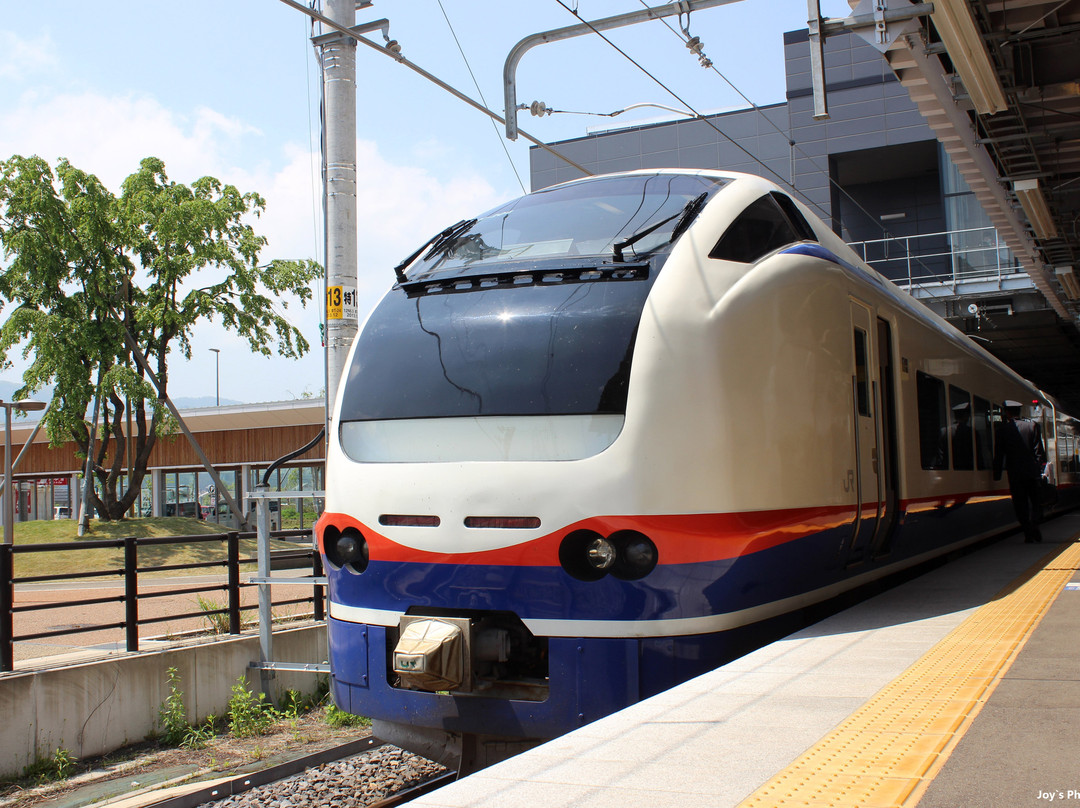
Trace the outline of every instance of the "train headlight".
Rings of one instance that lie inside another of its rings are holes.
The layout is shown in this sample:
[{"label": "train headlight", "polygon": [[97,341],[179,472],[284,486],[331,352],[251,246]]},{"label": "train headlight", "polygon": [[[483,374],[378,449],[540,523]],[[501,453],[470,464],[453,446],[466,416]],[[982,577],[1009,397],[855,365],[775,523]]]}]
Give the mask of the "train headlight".
[{"label": "train headlight", "polygon": [[635,580],[645,577],[656,567],[658,560],[658,551],[654,543],[645,535],[636,531],[621,531],[612,535],[610,539],[617,549],[617,560],[612,570],[612,574],[623,580]]},{"label": "train headlight", "polygon": [[597,581],[609,573],[622,580],[630,581],[645,578],[658,564],[658,551],[654,542],[642,533],[631,530],[623,530],[606,537],[594,531],[584,529],[571,532],[565,537],[560,545],[559,556],[562,567],[573,577],[585,581]]},{"label": "train headlight", "polygon": [[361,532],[353,528],[347,528],[337,536],[325,535],[324,544],[327,560],[337,568],[347,567],[356,572],[362,572],[366,569],[369,559],[369,550],[367,541]]},{"label": "train headlight", "polygon": [[595,581],[601,579],[614,562],[614,557],[604,566],[605,551],[604,546],[610,547],[610,542],[600,534],[594,531],[582,529],[571,532],[562,541],[559,551],[560,562],[565,571],[574,578],[584,581]]},{"label": "train headlight", "polygon": [[617,555],[615,547],[609,539],[598,535],[590,541],[586,547],[586,559],[593,568],[599,571],[605,571],[611,568],[616,562]]}]

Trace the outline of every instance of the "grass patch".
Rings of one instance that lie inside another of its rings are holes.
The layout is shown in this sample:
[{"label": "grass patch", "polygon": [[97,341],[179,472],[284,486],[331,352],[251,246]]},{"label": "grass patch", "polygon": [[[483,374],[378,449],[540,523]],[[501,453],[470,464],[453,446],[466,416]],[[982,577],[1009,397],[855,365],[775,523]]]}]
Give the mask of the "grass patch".
[{"label": "grass patch", "polygon": [[[15,546],[88,542],[123,538],[133,536],[138,538],[216,534],[226,532],[220,525],[186,517],[151,517],[112,522],[91,521],[89,530],[80,538],[77,534],[77,522],[73,520],[44,520],[16,523],[14,527]],[[87,571],[122,570],[124,563],[124,553],[122,548],[107,548],[65,549],[58,552],[15,553],[14,558],[14,573],[16,578]],[[140,547],[138,554],[140,574],[156,575],[152,567],[212,561],[225,561],[227,557],[227,541]],[[255,556],[256,539],[240,540],[240,554],[242,558]],[[160,574],[174,575],[215,573],[215,567],[189,571],[174,571]],[[271,540],[271,549],[298,549],[297,543]]]}]

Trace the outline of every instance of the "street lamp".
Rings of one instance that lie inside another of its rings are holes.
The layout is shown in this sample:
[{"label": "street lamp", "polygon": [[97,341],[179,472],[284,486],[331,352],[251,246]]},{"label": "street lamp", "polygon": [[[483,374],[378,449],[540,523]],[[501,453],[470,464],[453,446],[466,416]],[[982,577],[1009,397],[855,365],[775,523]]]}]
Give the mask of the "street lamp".
[{"label": "street lamp", "polygon": [[216,406],[220,407],[219,367],[220,349],[213,348],[209,348],[209,350],[215,353],[215,370]]},{"label": "street lamp", "polygon": [[5,414],[5,434],[4,438],[5,458],[5,483],[3,495],[4,537],[4,544],[12,545],[14,541],[14,510],[12,469],[11,420],[11,410],[16,409],[24,412],[44,410],[48,406],[45,402],[29,400],[14,402],[0,402]]}]

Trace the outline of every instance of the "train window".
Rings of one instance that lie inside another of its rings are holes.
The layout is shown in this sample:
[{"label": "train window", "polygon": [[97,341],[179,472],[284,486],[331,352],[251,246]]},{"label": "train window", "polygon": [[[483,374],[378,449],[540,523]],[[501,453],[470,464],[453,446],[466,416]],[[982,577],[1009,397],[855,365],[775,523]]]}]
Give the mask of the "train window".
[{"label": "train window", "polygon": [[620,243],[628,260],[666,252],[703,202],[730,181],[722,178],[690,175],[646,174],[628,176],[602,177],[543,189],[512,201],[451,228],[445,237],[436,237],[412,257],[407,276],[414,281],[449,274],[455,277],[474,277],[497,268],[504,270],[507,262],[579,259],[584,256],[611,257]]},{"label": "train window", "polygon": [[945,387],[943,382],[925,373],[916,372],[919,421],[920,451],[922,469],[943,469],[948,467],[947,444],[944,438],[948,429]]},{"label": "train window", "polygon": [[772,192],[772,196],[779,205],[802,240],[817,241],[817,237],[809,223],[802,214],[792,199],[786,195],[778,192]]},{"label": "train window", "polygon": [[1055,439],[1055,423],[1053,417],[1052,409],[1048,405],[1043,408],[1043,430],[1045,438],[1051,440]]},{"label": "train window", "polygon": [[709,254],[709,258],[746,263],[752,263],[779,248],[803,239],[783,211],[773,195],[767,194],[754,201],[739,215],[722,236]]},{"label": "train window", "polygon": [[949,405],[951,414],[950,439],[952,458],[952,468],[958,470],[972,470],[974,466],[974,452],[971,397],[969,393],[957,387],[949,386]]},{"label": "train window", "polygon": [[973,400],[973,424],[975,432],[976,466],[977,470],[986,470],[992,468],[993,444],[993,429],[991,419],[991,406],[988,401],[976,396]]},{"label": "train window", "polygon": [[855,367],[855,396],[858,415],[870,417],[869,374],[867,364],[867,335],[863,330],[856,328],[854,332]]}]

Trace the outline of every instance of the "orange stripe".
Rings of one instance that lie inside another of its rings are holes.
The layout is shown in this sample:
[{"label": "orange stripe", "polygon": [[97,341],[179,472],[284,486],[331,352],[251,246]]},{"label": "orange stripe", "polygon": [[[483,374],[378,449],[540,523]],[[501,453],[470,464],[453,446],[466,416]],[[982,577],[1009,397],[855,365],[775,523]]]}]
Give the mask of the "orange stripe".
[{"label": "orange stripe", "polygon": [[[568,533],[581,529],[593,530],[606,536],[620,530],[636,530],[648,536],[657,545],[661,564],[698,563],[736,558],[790,542],[826,530],[850,524],[855,517],[851,506],[825,507],[721,514],[650,515],[640,516],[599,516],[580,521],[538,538],[496,550],[456,553],[438,553],[414,549],[393,540],[346,514],[325,513],[315,527],[321,549],[325,529],[331,525],[342,531],[350,526],[359,530],[368,540],[371,559],[380,561],[520,566],[557,566],[559,544]],[[461,535],[466,536],[471,529],[460,527]]]}]

